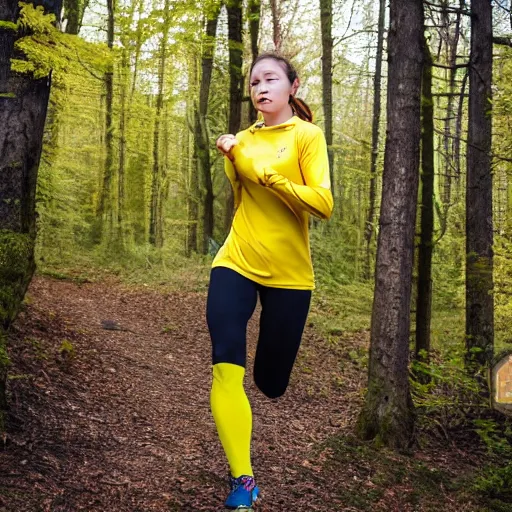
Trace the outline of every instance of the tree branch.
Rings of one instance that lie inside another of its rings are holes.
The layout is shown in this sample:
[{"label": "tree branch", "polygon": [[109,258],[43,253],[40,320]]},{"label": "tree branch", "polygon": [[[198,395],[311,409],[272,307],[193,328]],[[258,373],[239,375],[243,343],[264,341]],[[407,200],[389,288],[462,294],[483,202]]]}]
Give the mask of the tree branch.
[{"label": "tree branch", "polygon": [[467,16],[471,16],[471,11],[465,9],[461,9],[453,7],[446,6],[442,6],[438,4],[424,0],[424,4],[430,7],[432,11],[444,13],[452,13],[465,15]]},{"label": "tree branch", "polygon": [[512,47],[512,38],[508,37],[504,37],[494,36],[493,39],[493,43],[498,45],[509,46],[507,47]]},{"label": "tree branch", "polygon": [[437,68],[448,69],[450,70],[455,69],[465,68],[469,67],[469,63],[461,64],[456,64],[453,66],[449,66],[436,63],[433,63],[433,66]]},{"label": "tree branch", "polygon": [[[435,132],[446,137],[447,137],[461,141],[474,148],[480,151],[483,151],[480,147],[474,144],[469,144],[468,140],[461,137],[456,136],[452,135],[448,135],[443,131],[439,129],[435,129]],[[496,154],[491,152],[490,154],[491,158],[503,161],[512,163],[512,158],[507,157]]]}]

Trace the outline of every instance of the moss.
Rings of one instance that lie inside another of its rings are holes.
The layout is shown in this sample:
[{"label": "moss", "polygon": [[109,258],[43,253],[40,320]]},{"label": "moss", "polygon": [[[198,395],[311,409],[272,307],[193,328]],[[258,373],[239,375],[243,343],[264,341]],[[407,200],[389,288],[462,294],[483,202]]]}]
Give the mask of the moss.
[{"label": "moss", "polygon": [[0,432],[4,432],[4,415],[3,413],[7,408],[6,390],[7,372],[10,365],[10,360],[7,352],[6,343],[6,337],[0,327]]},{"label": "moss", "polygon": [[27,286],[34,269],[34,262],[33,258],[34,244],[33,238],[30,234],[13,232],[8,230],[0,230],[0,326],[6,328],[15,316],[22,300]]},{"label": "moss", "polygon": [[399,390],[388,387],[380,376],[370,376],[364,407],[359,417],[356,429],[360,438],[367,441],[373,441],[376,448],[388,447],[398,452],[407,453],[414,441],[413,435],[414,427],[414,412],[412,400],[408,406],[400,403]]},{"label": "moss", "polygon": [[3,334],[15,317],[22,302],[26,289],[35,269],[34,258],[34,240],[30,234],[13,232],[8,230],[0,230],[0,410],[6,407],[5,385],[9,363],[5,339]]}]

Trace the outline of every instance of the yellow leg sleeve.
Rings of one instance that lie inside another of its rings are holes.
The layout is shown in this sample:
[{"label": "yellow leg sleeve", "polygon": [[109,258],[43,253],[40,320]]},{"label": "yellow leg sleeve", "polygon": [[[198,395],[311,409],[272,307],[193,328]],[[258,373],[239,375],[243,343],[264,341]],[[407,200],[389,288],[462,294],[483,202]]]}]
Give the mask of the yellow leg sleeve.
[{"label": "yellow leg sleeve", "polygon": [[250,458],[250,449],[252,430],[252,414],[250,405],[243,386],[245,371],[243,367],[228,363],[219,363],[213,366],[213,378],[210,401],[212,412],[220,439],[228,460],[232,476],[237,478],[242,475],[253,476]]}]

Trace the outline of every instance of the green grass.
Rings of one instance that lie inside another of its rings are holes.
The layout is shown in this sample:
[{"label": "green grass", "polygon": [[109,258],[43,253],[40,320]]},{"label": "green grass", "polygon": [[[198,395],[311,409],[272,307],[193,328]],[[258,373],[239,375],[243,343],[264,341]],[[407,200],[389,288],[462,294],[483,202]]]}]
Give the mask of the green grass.
[{"label": "green grass", "polygon": [[310,320],[323,335],[327,337],[369,330],[370,326],[371,311],[373,296],[373,289],[370,283],[338,284],[334,283],[324,284],[320,276],[318,280],[317,288],[313,295]]},{"label": "green grass", "polygon": [[135,248],[128,252],[114,256],[101,250],[73,252],[57,258],[46,257],[37,259],[37,271],[40,275],[44,275],[57,279],[73,281],[79,284],[90,282],[97,282],[110,278],[114,278],[127,285],[144,286],[158,288],[165,287],[166,290],[197,291],[205,291],[207,287],[212,256],[193,255],[190,259],[183,256],[171,246],[160,250],[147,247]]}]

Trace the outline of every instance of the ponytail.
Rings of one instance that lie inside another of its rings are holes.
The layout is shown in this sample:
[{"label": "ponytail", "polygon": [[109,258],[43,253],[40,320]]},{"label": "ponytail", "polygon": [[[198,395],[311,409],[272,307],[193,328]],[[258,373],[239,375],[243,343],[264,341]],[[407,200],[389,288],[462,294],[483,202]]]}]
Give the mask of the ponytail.
[{"label": "ponytail", "polygon": [[289,102],[295,115],[296,115],[301,119],[308,122],[313,122],[313,115],[310,108],[305,101],[301,99],[291,95],[290,96]]}]

